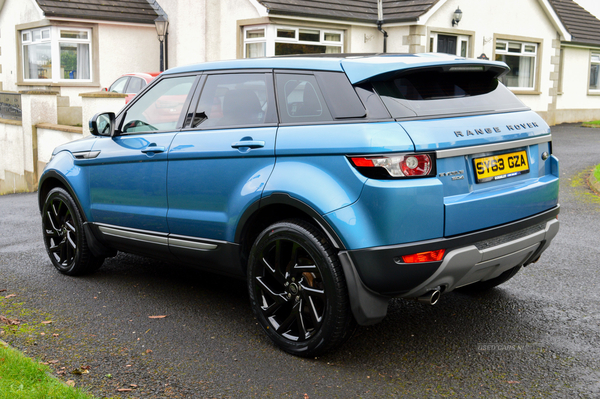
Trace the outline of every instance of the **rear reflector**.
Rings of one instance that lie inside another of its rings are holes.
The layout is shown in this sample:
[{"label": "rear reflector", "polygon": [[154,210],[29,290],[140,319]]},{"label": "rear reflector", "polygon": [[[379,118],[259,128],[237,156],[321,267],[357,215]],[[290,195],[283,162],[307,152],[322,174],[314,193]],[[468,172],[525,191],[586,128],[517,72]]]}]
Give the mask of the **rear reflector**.
[{"label": "rear reflector", "polygon": [[445,253],[445,249],[439,249],[441,250],[430,251],[407,255],[402,256],[404,263],[421,263],[428,262],[441,261]]}]

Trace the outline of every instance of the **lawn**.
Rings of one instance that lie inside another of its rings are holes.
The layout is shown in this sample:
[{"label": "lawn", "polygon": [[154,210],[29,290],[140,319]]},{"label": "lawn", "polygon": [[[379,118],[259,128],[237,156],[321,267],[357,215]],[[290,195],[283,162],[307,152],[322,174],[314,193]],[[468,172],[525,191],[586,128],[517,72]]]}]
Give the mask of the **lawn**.
[{"label": "lawn", "polygon": [[51,369],[46,365],[38,363],[26,357],[19,352],[5,345],[0,340],[0,399],[47,399],[51,398],[72,399],[93,399],[93,397],[82,390],[73,388],[50,375]]}]

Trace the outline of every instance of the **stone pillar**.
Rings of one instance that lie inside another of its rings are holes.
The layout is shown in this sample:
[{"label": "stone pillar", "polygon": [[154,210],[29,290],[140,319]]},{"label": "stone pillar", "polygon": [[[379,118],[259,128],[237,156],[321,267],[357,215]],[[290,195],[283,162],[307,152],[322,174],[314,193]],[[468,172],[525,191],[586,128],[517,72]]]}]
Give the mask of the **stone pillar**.
[{"label": "stone pillar", "polygon": [[37,130],[34,126],[43,122],[57,124],[57,104],[58,92],[42,90],[26,90],[20,92],[21,96],[22,118],[23,144],[23,169],[28,191],[35,191],[37,188],[37,182],[39,177],[37,168],[38,162],[38,155]]},{"label": "stone pillar", "polygon": [[422,25],[411,25],[409,28],[409,36],[403,36],[403,45],[409,45],[409,53],[413,54],[426,52],[426,46],[422,42],[426,35],[426,27]]},{"label": "stone pillar", "polygon": [[83,136],[90,136],[89,125],[89,121],[95,114],[105,112],[113,112],[116,114],[122,109],[125,104],[127,94],[115,93],[104,91],[97,92],[79,93],[82,98],[82,118]]},{"label": "stone pillar", "polygon": [[548,107],[546,122],[551,126],[556,124],[557,112],[557,98],[559,94],[560,86],[559,88],[562,64],[561,55],[561,43],[560,38],[552,40],[553,53],[551,57],[550,74],[550,78],[551,86],[549,90],[550,101]]}]

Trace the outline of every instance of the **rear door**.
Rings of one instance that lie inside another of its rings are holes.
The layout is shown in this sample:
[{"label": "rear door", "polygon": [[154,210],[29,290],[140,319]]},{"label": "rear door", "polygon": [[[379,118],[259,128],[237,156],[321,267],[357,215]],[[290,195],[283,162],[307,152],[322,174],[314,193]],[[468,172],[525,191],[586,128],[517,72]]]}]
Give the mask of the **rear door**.
[{"label": "rear door", "polygon": [[169,161],[167,189],[169,206],[168,218],[171,251],[183,259],[195,259],[201,254],[209,262],[221,256],[214,251],[226,251],[223,247],[234,241],[235,229],[241,215],[246,208],[259,199],[275,163],[274,152],[277,129],[277,115],[274,100],[272,73],[265,71],[241,73],[215,73],[206,75],[201,94],[186,122],[186,128],[174,138],[169,154]]}]

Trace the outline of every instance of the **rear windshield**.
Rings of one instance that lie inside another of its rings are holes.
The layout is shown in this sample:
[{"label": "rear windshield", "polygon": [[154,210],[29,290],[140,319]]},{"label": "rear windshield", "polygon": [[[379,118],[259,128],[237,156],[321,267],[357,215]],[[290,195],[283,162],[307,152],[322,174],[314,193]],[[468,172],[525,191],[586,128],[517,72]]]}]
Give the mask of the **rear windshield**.
[{"label": "rear windshield", "polygon": [[440,68],[404,72],[390,78],[385,78],[372,81],[373,86],[394,118],[406,118],[436,116],[449,116],[459,114],[477,114],[516,111],[529,109],[497,79],[497,71],[471,70],[444,70]]}]

